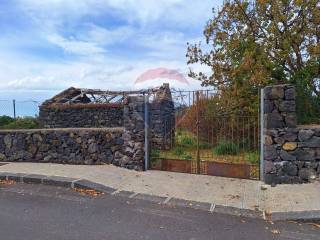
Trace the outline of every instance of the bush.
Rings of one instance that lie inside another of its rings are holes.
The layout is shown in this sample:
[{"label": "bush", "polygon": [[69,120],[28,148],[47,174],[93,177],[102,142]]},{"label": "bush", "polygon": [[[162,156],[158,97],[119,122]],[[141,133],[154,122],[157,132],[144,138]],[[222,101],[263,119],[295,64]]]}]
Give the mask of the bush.
[{"label": "bush", "polygon": [[[7,123],[2,125],[0,125],[0,129],[34,129],[38,127],[38,122],[36,118],[32,117],[24,117],[22,118],[12,119],[12,121],[8,119]],[[8,118],[4,118],[2,119],[6,119]]]},{"label": "bush", "polygon": [[3,126],[11,123],[14,122],[14,119],[11,117],[4,115],[2,116],[0,116],[0,126]]},{"label": "bush", "polygon": [[192,138],[188,136],[182,136],[180,140],[180,143],[181,145],[190,147],[195,145],[195,140]]},{"label": "bush", "polygon": [[228,140],[221,140],[216,147],[213,148],[213,153],[216,155],[235,155],[239,153],[239,147],[235,144],[232,142]]}]

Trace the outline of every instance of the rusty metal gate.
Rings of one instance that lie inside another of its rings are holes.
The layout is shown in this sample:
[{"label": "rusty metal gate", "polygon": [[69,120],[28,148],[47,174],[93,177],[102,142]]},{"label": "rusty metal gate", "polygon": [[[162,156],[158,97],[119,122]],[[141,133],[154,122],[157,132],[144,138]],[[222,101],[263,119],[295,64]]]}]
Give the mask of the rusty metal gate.
[{"label": "rusty metal gate", "polygon": [[259,179],[259,114],[244,114],[240,112],[234,113],[221,110],[217,100],[219,97],[214,90],[186,91],[182,91],[172,90],[172,95],[175,105],[175,124],[167,124],[174,127],[168,133],[174,140],[168,149],[162,150],[151,149],[151,169],[188,173],[247,179]]}]

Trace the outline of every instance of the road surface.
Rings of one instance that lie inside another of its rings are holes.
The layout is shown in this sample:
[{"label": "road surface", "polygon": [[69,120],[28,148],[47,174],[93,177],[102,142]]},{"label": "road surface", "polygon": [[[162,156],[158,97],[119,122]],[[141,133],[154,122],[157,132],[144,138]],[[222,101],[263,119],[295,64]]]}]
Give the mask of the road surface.
[{"label": "road surface", "polygon": [[0,184],[0,239],[11,240],[31,239],[36,240],[58,240],[62,239],[71,240],[107,240],[111,239],[120,240],[125,239],[180,240],[202,240],[221,239],[226,240],[233,239],[238,240],[288,239],[320,240],[320,229],[315,225],[305,223],[283,222],[272,223],[261,220],[244,218],[185,208],[174,208],[140,200],[135,200],[118,196],[106,195],[93,196],[89,194],[83,195],[73,190],[47,186],[26,184]]}]

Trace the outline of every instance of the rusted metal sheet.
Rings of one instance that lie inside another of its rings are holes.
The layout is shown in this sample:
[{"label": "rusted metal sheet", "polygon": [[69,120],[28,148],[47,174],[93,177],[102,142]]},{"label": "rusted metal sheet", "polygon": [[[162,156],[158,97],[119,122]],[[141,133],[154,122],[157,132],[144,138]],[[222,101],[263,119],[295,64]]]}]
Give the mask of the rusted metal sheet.
[{"label": "rusted metal sheet", "polygon": [[191,173],[191,161],[187,160],[168,159],[157,159],[157,161],[152,167],[151,165],[151,169],[158,170],[176,172],[187,173]]},{"label": "rusted metal sheet", "polygon": [[191,171],[191,161],[187,160],[179,160],[169,159],[166,159],[162,160],[162,170],[167,171],[177,172],[186,173],[190,173]]},{"label": "rusted metal sheet", "polygon": [[247,164],[235,164],[221,163],[211,162],[207,162],[207,173],[208,175],[224,177],[235,178],[250,179],[251,177],[250,172],[251,166]]}]

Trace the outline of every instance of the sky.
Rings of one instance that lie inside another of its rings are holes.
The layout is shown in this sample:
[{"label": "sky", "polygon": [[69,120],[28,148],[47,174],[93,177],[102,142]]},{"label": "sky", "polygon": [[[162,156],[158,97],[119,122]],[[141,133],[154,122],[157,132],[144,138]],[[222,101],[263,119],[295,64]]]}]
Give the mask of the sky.
[{"label": "sky", "polygon": [[[199,1],[193,0],[0,0],[0,90],[2,95],[0,100],[16,98],[21,100],[32,99],[41,100],[51,96],[70,86],[86,88],[95,88],[117,90],[128,90],[133,89],[135,80],[144,72],[150,69],[163,67],[176,70],[186,75],[188,71],[185,54],[188,42],[193,43],[204,41],[203,30],[207,21],[212,15],[212,8],[220,5],[222,1],[204,0]],[[186,88],[196,88],[200,86],[196,80],[188,79],[190,83]]]}]

